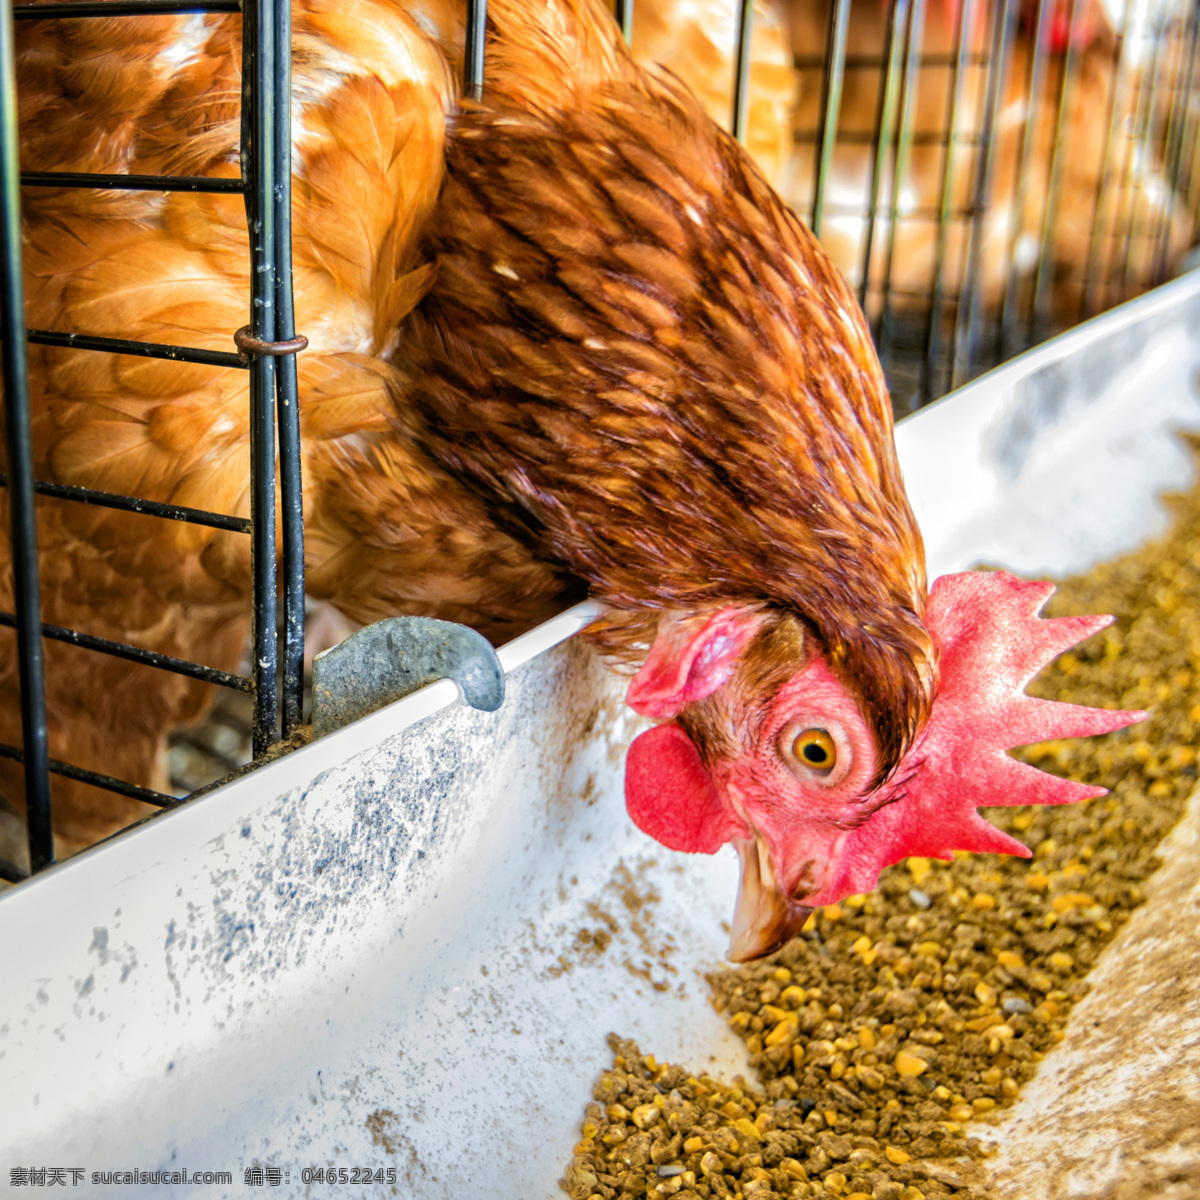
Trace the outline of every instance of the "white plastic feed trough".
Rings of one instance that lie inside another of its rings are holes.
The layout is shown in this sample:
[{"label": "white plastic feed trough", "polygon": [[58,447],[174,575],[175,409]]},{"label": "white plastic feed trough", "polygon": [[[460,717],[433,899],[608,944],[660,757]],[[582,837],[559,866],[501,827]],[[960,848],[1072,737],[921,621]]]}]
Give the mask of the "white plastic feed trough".
[{"label": "white plastic feed trough", "polygon": [[[230,1184],[125,1185],[121,1195],[245,1195],[248,1167],[289,1195],[326,1195],[330,1184],[304,1185],[305,1168],[393,1168],[397,1182],[356,1189],[408,1197],[555,1197],[594,1078],[611,1062],[605,1033],[634,1037],[647,1052],[716,1073],[748,1072],[743,1044],[711,1009],[702,973],[722,959],[738,869],[731,849],[711,858],[670,854],[633,829],[622,807],[622,754],[642,723],[621,705],[624,686],[575,635],[593,611],[583,604],[504,648],[509,699],[492,715],[464,707],[450,681],[436,684],[0,896],[0,1189],[13,1167],[82,1168],[88,1195],[92,1171],[229,1171]],[[1074,571],[1136,544],[1166,524],[1155,495],[1190,482],[1191,462],[1171,431],[1200,427],[1200,273],[1193,273],[1019,359],[900,425],[896,438],[911,498],[926,538],[930,577],[985,561],[1031,575]],[[613,933],[606,948],[588,939],[595,929]]]}]

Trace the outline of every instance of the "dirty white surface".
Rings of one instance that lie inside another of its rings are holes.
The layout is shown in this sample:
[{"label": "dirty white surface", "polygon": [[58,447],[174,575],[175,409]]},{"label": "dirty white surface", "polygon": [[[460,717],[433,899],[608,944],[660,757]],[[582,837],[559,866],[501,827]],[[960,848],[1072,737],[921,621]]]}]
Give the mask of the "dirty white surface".
[{"label": "dirty white surface", "polygon": [[1000,564],[1027,576],[1068,574],[1129,550],[1166,527],[1166,515],[1157,498],[1164,491],[1188,487],[1193,475],[1192,461],[1174,431],[1200,429],[1200,270],[1052,341],[945,398],[897,427],[896,441],[908,493],[925,537],[930,578],[979,563]]},{"label": "dirty white surface", "polygon": [[1073,1010],[1065,1040],[1048,1058],[996,1131],[999,1154],[986,1164],[987,1187],[994,1200],[1192,1200],[1200,1194],[1200,921],[1200,790],[1193,795],[1185,815],[1162,845],[1164,865],[1150,880],[1147,899],[1104,952],[1089,978],[1094,990]]},{"label": "dirty white surface", "polygon": [[[462,708],[450,683],[438,684],[0,896],[0,1184],[14,1167],[108,1170],[230,1171],[228,1186],[128,1184],[122,1195],[243,1195],[246,1168],[277,1168],[284,1195],[324,1195],[330,1184],[303,1185],[305,1167],[395,1169],[396,1185],[358,1185],[360,1193],[534,1200],[555,1195],[593,1079],[610,1061],[603,1035],[612,1029],[673,1060],[727,1074],[743,1068],[742,1045],[710,1010],[701,973],[720,959],[737,868],[731,854],[686,858],[663,851],[631,828],[621,805],[621,755],[638,726],[621,704],[623,685],[571,636],[589,617],[581,606],[504,649],[510,699],[493,715]],[[906,478],[928,541],[931,575],[987,560],[1028,572],[1074,568],[1132,545],[1162,524],[1154,495],[1189,478],[1170,428],[1200,426],[1196,389],[1200,278],[1184,279],[1010,365],[903,425],[897,438]]]},{"label": "dirty white surface", "polygon": [[[611,1058],[603,1037],[611,1028],[723,1073],[745,1069],[742,1045],[712,1012],[698,972],[719,960],[737,871],[733,855],[685,863],[637,834],[623,814],[620,760],[636,719],[620,703],[623,687],[582,643],[570,641],[514,667],[504,708],[487,715],[458,704],[452,684],[434,687],[14,890],[0,901],[0,958],[7,966],[0,1023],[0,1167],[82,1165],[88,1169],[228,1170],[235,1176],[227,1194],[243,1194],[245,1167],[279,1167],[287,1194],[304,1194],[304,1167],[395,1167],[398,1196],[503,1196],[552,1194],[592,1079]],[[581,626],[587,609],[558,618],[558,637]],[[514,643],[506,667],[526,657]]]}]

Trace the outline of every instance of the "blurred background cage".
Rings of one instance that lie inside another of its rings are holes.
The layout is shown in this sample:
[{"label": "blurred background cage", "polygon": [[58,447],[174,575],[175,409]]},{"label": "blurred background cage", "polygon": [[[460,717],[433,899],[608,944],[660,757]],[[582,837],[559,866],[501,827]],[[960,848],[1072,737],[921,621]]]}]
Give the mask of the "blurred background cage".
[{"label": "blurred background cage", "polygon": [[[1170,278],[1184,266],[1200,220],[1200,8],[1196,0],[755,0],[752,14],[716,0],[641,0],[632,22],[635,54],[663,61],[699,91],[713,116],[738,132],[775,186],[809,224],[858,293],[885,367],[900,417],[1039,342]],[[721,87],[720,39],[742,31],[753,21],[750,39],[732,35],[734,96]]]},{"label": "blurred background cage", "polygon": [[[1019,352],[1173,276],[1187,265],[1200,217],[1200,0],[617,0],[615,17],[639,60],[661,63],[691,85],[715,119],[742,140],[775,187],[812,228],[858,293],[881,355],[900,417]],[[226,685],[206,724],[174,735],[170,761],[174,795],[148,794],[140,782],[96,778],[103,785],[166,807],[255,758],[268,757],[302,722],[303,550],[289,274],[287,4],[270,0],[86,0],[79,4],[19,5],[15,15],[76,19],[118,14],[244,12],[242,179],[217,181],[20,179],[27,207],[46,186],[191,188],[241,191],[252,227],[271,231],[253,245],[262,297],[275,297],[279,327],[262,324],[263,306],[247,300],[255,321],[224,365],[252,371],[254,509],[249,520],[202,512],[167,512],[131,497],[73,495],[32,479],[24,391],[11,19],[0,11],[4,31],[5,369],[8,493],[16,563],[14,614],[0,614],[0,654],[21,654],[25,747],[0,747],[0,753],[42,764],[28,771],[30,868],[50,863],[49,774],[73,769],[47,760],[38,663],[40,634]],[[254,645],[247,674],[217,679],[209,669],[39,624],[33,511],[39,503],[70,501],[126,507],[167,519],[230,522],[255,539]],[[469,0],[464,90],[478,95],[484,74],[486,0]],[[187,348],[101,345],[89,350],[188,358]],[[281,564],[275,563],[275,472],[283,504]],[[30,341],[53,335],[88,352],[83,330],[51,335],[25,330]],[[0,878],[21,879],[24,866],[0,859]]]}]

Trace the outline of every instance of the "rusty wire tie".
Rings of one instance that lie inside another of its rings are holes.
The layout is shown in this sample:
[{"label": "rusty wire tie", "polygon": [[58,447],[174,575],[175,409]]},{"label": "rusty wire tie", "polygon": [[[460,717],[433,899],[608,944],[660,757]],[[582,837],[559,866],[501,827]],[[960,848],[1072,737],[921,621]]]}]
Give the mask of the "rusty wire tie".
[{"label": "rusty wire tie", "polygon": [[276,357],[302,352],[308,345],[308,339],[301,335],[288,340],[270,342],[255,338],[250,335],[251,325],[246,325],[237,330],[233,336],[241,358],[248,363],[253,357],[265,356]]}]

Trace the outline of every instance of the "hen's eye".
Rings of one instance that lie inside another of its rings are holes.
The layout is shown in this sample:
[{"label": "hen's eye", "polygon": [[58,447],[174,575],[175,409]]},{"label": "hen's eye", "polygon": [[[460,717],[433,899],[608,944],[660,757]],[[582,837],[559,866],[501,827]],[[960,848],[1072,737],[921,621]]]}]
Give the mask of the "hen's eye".
[{"label": "hen's eye", "polygon": [[824,729],[805,729],[797,735],[793,743],[793,752],[796,760],[817,772],[826,773],[832,770],[837,762],[837,750],[833,738]]}]

